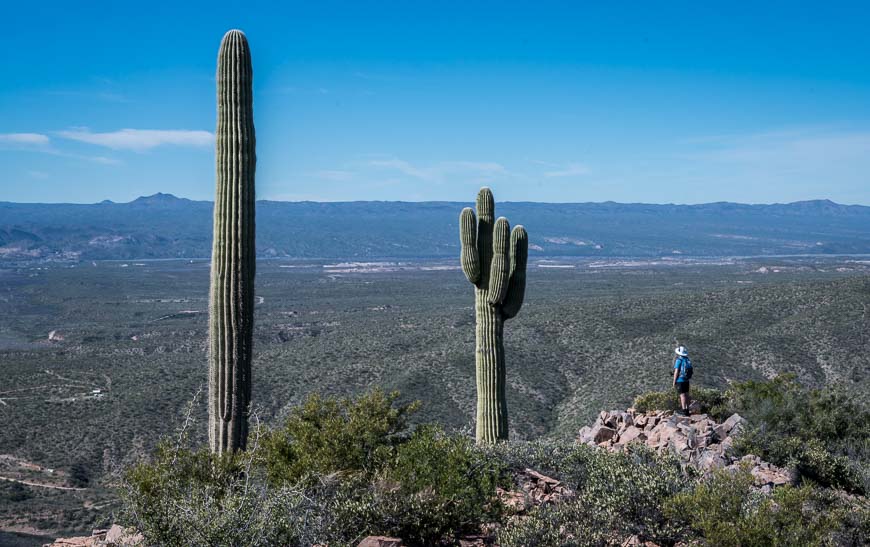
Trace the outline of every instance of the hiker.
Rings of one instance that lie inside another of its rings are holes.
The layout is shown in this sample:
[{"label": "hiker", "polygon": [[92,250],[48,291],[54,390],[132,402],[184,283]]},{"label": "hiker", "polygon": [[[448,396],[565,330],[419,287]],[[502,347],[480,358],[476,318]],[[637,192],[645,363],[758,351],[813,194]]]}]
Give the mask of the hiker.
[{"label": "hiker", "polygon": [[685,347],[680,345],[675,351],[677,356],[674,362],[673,384],[676,389],[679,396],[682,414],[688,416],[690,400],[689,393],[689,381],[692,375],[692,365]]}]

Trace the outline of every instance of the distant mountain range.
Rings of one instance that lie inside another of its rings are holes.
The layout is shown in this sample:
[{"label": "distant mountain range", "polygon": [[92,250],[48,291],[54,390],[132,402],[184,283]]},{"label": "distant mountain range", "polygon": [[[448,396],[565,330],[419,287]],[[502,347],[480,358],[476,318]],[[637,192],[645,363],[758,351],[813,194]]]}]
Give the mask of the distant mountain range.
[{"label": "distant mountain range", "polygon": [[[717,256],[870,253],[870,207],[841,205],[824,199],[785,204],[749,205],[723,202],[689,206],[668,204],[573,203],[563,204],[523,202],[497,203],[497,213],[526,226],[530,236],[530,255],[607,257],[626,256]],[[188,200],[160,193],[125,203],[102,202],[95,204],[33,204],[0,202],[0,261],[63,259],[73,260],[175,258],[198,258],[210,256],[213,202]],[[467,202],[257,202],[257,254],[264,257],[327,258],[407,258],[458,256],[458,214]]]}]

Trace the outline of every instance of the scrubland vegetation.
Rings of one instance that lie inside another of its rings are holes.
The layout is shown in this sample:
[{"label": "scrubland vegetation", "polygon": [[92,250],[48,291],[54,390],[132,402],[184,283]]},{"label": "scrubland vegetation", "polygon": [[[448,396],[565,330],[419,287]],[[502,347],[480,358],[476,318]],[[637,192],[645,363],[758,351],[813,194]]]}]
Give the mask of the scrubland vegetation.
[{"label": "scrubland vegetation", "polygon": [[[618,545],[633,535],[662,545],[698,541],[711,545],[861,545],[870,530],[870,506],[861,494],[869,480],[866,452],[849,461],[841,456],[854,446],[844,437],[865,441],[870,434],[870,410],[860,405],[818,405],[837,396],[833,390],[806,390],[787,377],[736,385],[718,396],[720,410],[740,409],[756,419],[738,451],[757,449],[755,432],[763,429],[772,444],[792,438],[791,423],[806,423],[802,435],[823,453],[817,461],[796,450],[783,452],[779,461],[797,471],[795,484],[778,487],[769,494],[755,487],[748,469],[735,474],[722,470],[705,476],[671,456],[638,445],[618,454],[568,441],[548,440],[477,445],[467,432],[446,432],[436,425],[407,426],[417,404],[399,404],[397,395],[373,391],[354,400],[311,397],[274,429],[257,428],[249,451],[232,456],[211,454],[206,448],[190,448],[185,433],[162,444],[153,457],[128,469],[121,491],[125,507],[121,517],[141,530],[150,541],[163,545],[259,544],[264,545],[353,545],[367,535],[399,536],[409,545],[453,544],[460,536],[488,531],[502,546]],[[497,494],[497,489],[519,490],[514,474],[529,467],[561,481],[574,495],[554,503],[539,505],[520,517]],[[852,429],[846,436],[822,426],[842,422],[846,417]],[[772,398],[782,403],[771,413]]]},{"label": "scrubland vegetation", "polygon": [[[865,425],[850,405],[866,404],[870,286],[860,263],[775,259],[711,265],[549,268],[529,264],[526,305],[505,330],[512,443],[502,449],[509,452],[542,451],[583,459],[593,452],[571,445],[576,432],[603,409],[627,408],[639,393],[668,390],[674,337],[689,347],[697,369],[692,388],[726,391],[730,386],[790,372],[803,389],[837,387],[814,398],[787,394],[788,404],[767,402],[754,411],[733,407],[763,432],[782,426],[781,441],[767,434],[745,437],[769,461],[803,466],[802,477],[855,492],[860,481],[842,468],[843,457],[866,467]],[[67,474],[57,484],[85,487],[80,491],[57,490],[0,482],[0,517],[4,528],[22,527],[67,534],[105,526],[120,509],[116,492],[120,471],[153,454],[158,441],[178,428],[192,395],[206,382],[207,260],[133,263],[114,262],[0,270],[0,360],[4,367],[0,451]],[[362,493],[387,508],[388,483],[375,479],[400,470],[385,463],[418,425],[436,423],[444,430],[432,438],[452,440],[455,452],[479,458],[479,449],[456,438],[456,431],[470,432],[474,415],[474,319],[470,288],[458,269],[444,269],[441,263],[415,263],[388,271],[277,260],[258,264],[253,400],[265,431],[279,431],[314,392],[323,400],[357,396],[377,386],[402,393],[390,406],[398,408],[421,400],[418,411],[401,416],[406,426],[386,435],[392,442],[364,457],[374,474],[330,483],[328,466],[316,471],[318,488],[351,507],[360,507]],[[262,437],[258,455],[286,452],[287,460],[252,461],[247,488],[277,495],[269,474],[283,473],[291,492],[314,487],[296,479],[290,442],[270,447],[271,434]],[[549,522],[558,523],[571,504],[540,511],[540,522],[529,518],[528,530],[505,524],[499,538],[522,538]],[[187,451],[206,445],[204,406],[195,408]],[[567,482],[569,461],[548,467],[529,459],[525,464]],[[804,427],[806,412],[824,417],[826,409],[838,418]],[[393,517],[351,514],[357,522],[394,522]],[[848,434],[835,440],[828,433],[836,422]],[[408,504],[408,487],[389,498]],[[797,429],[808,432],[799,442],[789,440]],[[298,498],[264,498],[274,504]],[[27,479],[50,480],[31,471]],[[324,498],[305,493],[306,503]],[[51,330],[64,339],[47,340]]]}]

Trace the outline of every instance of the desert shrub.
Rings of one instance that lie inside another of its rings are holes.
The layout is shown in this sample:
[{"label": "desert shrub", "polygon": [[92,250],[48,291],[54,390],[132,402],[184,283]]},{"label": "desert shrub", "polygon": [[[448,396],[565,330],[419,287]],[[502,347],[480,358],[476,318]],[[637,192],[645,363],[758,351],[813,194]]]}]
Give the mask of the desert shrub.
[{"label": "desert shrub", "polygon": [[833,454],[816,438],[804,439],[791,437],[782,439],[776,439],[770,442],[767,450],[761,450],[772,460],[782,462],[796,473],[799,479],[808,479],[821,485],[860,493],[864,492],[864,478],[858,468],[846,457]]},{"label": "desert shrub", "polygon": [[164,545],[310,545],[316,543],[355,545],[364,536],[374,534],[400,535],[408,545],[429,545],[499,518],[501,507],[494,493],[503,469],[497,460],[488,459],[467,436],[447,434],[433,426],[423,426],[408,435],[405,418],[417,405],[395,406],[398,394],[385,395],[377,390],[352,401],[312,397],[292,413],[286,424],[276,432],[262,433],[256,428],[248,451],[234,455],[217,456],[204,449],[192,449],[186,436],[161,443],[152,458],[128,468],[124,475],[121,496],[124,503],[123,521],[140,529],[149,543]]},{"label": "desert shrub", "polygon": [[819,390],[807,389],[795,381],[794,375],[782,375],[770,381],[752,381],[736,384],[728,390],[722,408],[724,412],[737,412],[747,419],[749,424],[735,446],[738,454],[753,453],[775,464],[792,468],[802,478],[810,479],[822,485],[862,493],[868,490],[867,464],[870,460],[870,411],[855,400],[836,390],[828,388]]},{"label": "desert shrub", "polygon": [[91,481],[91,473],[86,464],[80,461],[77,461],[71,465],[68,471],[68,476],[70,484],[74,487],[87,487]]},{"label": "desert shrub", "polygon": [[502,508],[496,497],[496,488],[504,468],[476,448],[469,437],[447,434],[433,426],[422,426],[416,430],[411,438],[397,447],[395,454],[380,473],[370,481],[350,481],[331,508],[339,529],[363,531],[367,534],[381,534],[398,536],[411,545],[431,545],[462,532],[474,532],[484,523],[498,520]]},{"label": "desert shrub", "polygon": [[672,389],[667,391],[655,391],[642,393],[635,398],[632,406],[639,412],[662,411],[673,411],[681,407],[677,393]]},{"label": "desert shrub", "polygon": [[[675,390],[671,389],[672,390],[647,392],[637,396],[633,402],[633,406],[638,412],[661,411],[673,411],[680,408],[679,397]],[[723,393],[718,390],[710,388],[692,387],[690,391],[691,399],[698,401],[700,403],[702,412],[710,412],[717,408],[721,405],[723,398]]]},{"label": "desert shrub", "polygon": [[126,471],[120,493],[124,506],[122,519],[142,532],[148,544],[168,545],[251,545],[298,544],[304,528],[294,508],[307,502],[300,492],[289,489],[266,489],[249,475],[252,453],[235,456],[216,456],[206,449],[192,450],[162,442],[151,461],[138,463]]},{"label": "desert shrub", "polygon": [[377,389],[355,399],[323,398],[316,394],[311,395],[302,405],[293,409],[283,426],[264,436],[260,453],[260,464],[265,467],[268,480],[275,485],[295,483],[304,477],[340,472],[364,472],[370,475],[380,468],[394,446],[407,435],[407,418],[420,407],[418,403],[397,406],[398,392],[387,394]]},{"label": "desert shrub", "polygon": [[16,482],[0,481],[0,500],[15,503],[24,501],[31,498],[33,495],[30,488]]},{"label": "desert shrub", "polygon": [[506,546],[535,545],[547,546],[576,545],[599,545],[613,543],[635,534],[654,541],[666,543],[679,536],[681,530],[669,522],[662,514],[663,502],[687,487],[690,480],[674,457],[668,454],[660,454],[641,446],[630,448],[626,453],[611,453],[583,445],[564,452],[564,460],[554,466],[562,469],[562,474],[555,476],[576,491],[576,498],[556,506],[543,506],[533,510],[527,518],[509,521],[499,532],[499,543]]},{"label": "desert shrub", "polygon": [[546,475],[559,479],[573,488],[584,480],[586,469],[586,462],[595,455],[597,451],[595,447],[557,440],[540,439],[535,441],[501,443],[477,448],[499,461],[506,469],[516,471],[531,468]]},{"label": "desert shrub", "polygon": [[785,486],[776,488],[769,497],[753,487],[753,477],[746,468],[735,473],[720,470],[694,488],[676,495],[665,503],[665,514],[676,522],[684,523],[706,540],[707,544],[725,547],[755,545],[764,546],[820,545],[831,544],[838,533],[842,534],[845,527],[842,510],[829,495],[809,485],[798,487]]}]

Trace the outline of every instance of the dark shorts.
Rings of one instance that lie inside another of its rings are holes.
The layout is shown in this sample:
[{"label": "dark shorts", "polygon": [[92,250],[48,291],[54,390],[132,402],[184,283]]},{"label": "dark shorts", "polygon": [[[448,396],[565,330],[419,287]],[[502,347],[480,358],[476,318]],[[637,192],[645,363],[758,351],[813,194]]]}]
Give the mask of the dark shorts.
[{"label": "dark shorts", "polygon": [[677,382],[675,388],[679,394],[689,393],[689,388],[690,386],[688,381],[683,381],[685,382]]}]

